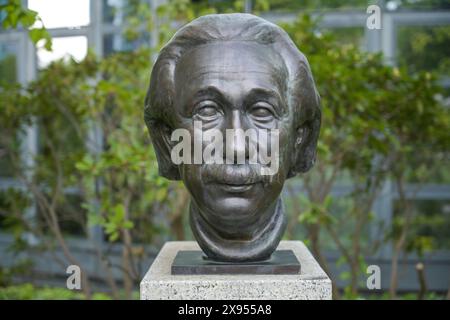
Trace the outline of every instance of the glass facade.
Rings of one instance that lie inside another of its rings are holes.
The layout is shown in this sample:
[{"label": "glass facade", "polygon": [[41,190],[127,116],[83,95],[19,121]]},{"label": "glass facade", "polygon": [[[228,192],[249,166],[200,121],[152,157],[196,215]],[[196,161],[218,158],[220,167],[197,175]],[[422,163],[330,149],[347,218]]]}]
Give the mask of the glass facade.
[{"label": "glass facade", "polygon": [[90,0],[28,0],[28,7],[33,10],[39,13],[45,27],[50,29],[55,28],[71,28],[90,25]]},{"label": "glass facade", "polygon": [[18,47],[16,42],[12,41],[2,41],[0,44],[0,81],[4,81],[10,83],[17,82],[18,78],[17,77],[17,65]]},{"label": "glass facade", "polygon": [[402,26],[398,28],[398,47],[397,60],[399,65],[408,67],[412,71],[430,71],[437,72],[444,76],[450,76],[450,25],[445,26]]},{"label": "glass facade", "polygon": [[38,65],[39,68],[43,68],[49,65],[53,61],[61,59],[67,60],[71,58],[78,62],[84,59],[87,53],[88,47],[88,42],[86,36],[74,36],[70,37],[57,37],[52,39],[52,51],[48,51],[44,48],[40,47],[37,51]]},{"label": "glass facade", "polygon": [[[386,14],[393,23],[386,25],[372,38],[363,25],[367,16],[365,11],[368,1],[364,0],[336,1],[332,0],[314,1],[300,1],[274,0],[270,2],[269,11],[264,13],[265,18],[275,22],[292,21],[301,12],[311,12],[322,18],[321,30],[331,32],[338,41],[360,47],[391,54],[396,64],[417,71],[436,71],[445,79],[450,76],[450,15],[447,11],[447,22],[434,18],[442,13],[431,11],[437,8],[449,8],[448,1],[404,1],[401,7],[394,7],[391,1],[386,1]],[[76,62],[83,60],[89,49],[102,48],[96,52],[105,57],[115,52],[131,51],[142,46],[151,46],[151,32],[139,30],[133,37],[126,36],[131,17],[151,9],[150,1],[114,0],[104,0],[94,3],[88,0],[28,0],[29,8],[38,11],[53,40],[53,52],[40,48],[29,54],[21,54],[22,47],[18,41],[1,36],[9,33],[22,34],[23,31],[0,31],[0,81],[13,83],[23,79],[32,82],[34,74],[19,70],[20,65],[24,70],[46,68],[53,60],[73,58]],[[449,191],[450,175],[448,159],[443,154],[441,163],[423,187],[414,194],[411,208],[414,212],[412,231],[408,241],[422,241],[425,249],[429,246],[446,252],[450,251],[450,195]],[[384,223],[383,227],[395,233],[399,218],[399,205],[398,192],[392,187],[388,187],[384,193],[380,194],[375,203],[374,221]],[[81,197],[77,191],[66,194],[67,202],[57,210],[62,219],[62,226],[64,234],[80,237],[84,232],[73,222],[77,219],[86,220],[86,212],[80,207]],[[344,174],[332,193],[337,197],[332,209],[338,219],[350,219],[345,213],[348,207],[345,198],[350,179]],[[12,178],[10,165],[0,146],[0,189],[6,190],[10,185],[7,180]],[[210,3],[221,13],[231,9],[227,1],[193,1],[198,5]],[[399,10],[403,8],[412,10],[425,8],[430,11],[419,11],[421,22],[417,22],[413,13]],[[41,135],[34,141],[42,154],[47,151],[42,140],[45,136]],[[332,238],[323,239],[328,251],[337,249]],[[0,217],[0,233],[6,230],[6,225],[11,225],[11,221]],[[294,234],[305,234],[304,226],[299,223],[297,229],[288,231]],[[438,237],[434,243],[426,243],[430,233]],[[256,10],[262,6],[256,0],[251,2]],[[288,200],[287,208],[299,205]],[[0,206],[7,207],[0,193]],[[363,232],[376,234],[376,227]],[[388,258],[391,251],[388,247],[384,258]],[[42,214],[38,211],[35,218],[42,219]],[[412,179],[408,183],[412,185],[418,182]],[[449,82],[446,89],[450,91]]]}]

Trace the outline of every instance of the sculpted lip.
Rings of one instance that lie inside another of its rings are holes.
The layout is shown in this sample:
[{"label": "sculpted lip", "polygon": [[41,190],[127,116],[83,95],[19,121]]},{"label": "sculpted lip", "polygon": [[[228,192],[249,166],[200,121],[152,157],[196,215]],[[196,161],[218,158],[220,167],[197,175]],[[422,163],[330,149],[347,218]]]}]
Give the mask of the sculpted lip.
[{"label": "sculpted lip", "polygon": [[250,190],[253,186],[257,184],[257,183],[236,184],[221,183],[216,183],[217,187],[218,186],[225,191],[233,193],[239,193],[244,192]]}]

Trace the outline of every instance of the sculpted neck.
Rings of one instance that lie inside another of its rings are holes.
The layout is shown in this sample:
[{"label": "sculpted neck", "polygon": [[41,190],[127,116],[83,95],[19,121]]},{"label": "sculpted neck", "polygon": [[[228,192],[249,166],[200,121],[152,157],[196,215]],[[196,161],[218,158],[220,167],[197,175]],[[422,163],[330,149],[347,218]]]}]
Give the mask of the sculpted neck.
[{"label": "sculpted neck", "polygon": [[270,212],[264,212],[263,216],[268,216],[267,221],[263,224],[249,236],[242,239],[236,238],[228,239],[221,236],[214,226],[208,223],[203,217],[195,203],[191,201],[190,210],[190,222],[191,228],[196,239],[203,251],[210,259],[218,261],[240,262],[247,261],[259,261],[268,259],[272,253],[277,247],[286,227],[286,222],[282,200],[279,197],[274,206],[269,207]]}]

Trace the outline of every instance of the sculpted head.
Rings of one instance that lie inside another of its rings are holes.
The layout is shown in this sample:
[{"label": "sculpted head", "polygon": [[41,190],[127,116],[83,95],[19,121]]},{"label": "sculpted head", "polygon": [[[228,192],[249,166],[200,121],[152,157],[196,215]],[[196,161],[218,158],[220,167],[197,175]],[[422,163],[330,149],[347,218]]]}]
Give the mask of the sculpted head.
[{"label": "sculpted head", "polygon": [[[308,171],[314,163],[316,147],[320,126],[320,101],[307,60],[281,28],[258,17],[247,14],[205,15],[182,27],[161,51],[153,68],[145,106],[145,118],[156,152],[160,175],[172,180],[182,180],[191,194],[190,223],[195,237],[208,258],[224,261],[253,261],[267,259],[276,248],[285,229],[285,220],[280,196],[285,180],[299,173]],[[172,136],[177,129],[189,135],[189,148],[182,151],[184,162],[174,161],[173,153],[179,141]],[[197,160],[195,153],[210,154],[215,161]],[[223,149],[210,147],[213,140],[217,147],[223,142]],[[229,131],[247,134],[227,135]]]}]

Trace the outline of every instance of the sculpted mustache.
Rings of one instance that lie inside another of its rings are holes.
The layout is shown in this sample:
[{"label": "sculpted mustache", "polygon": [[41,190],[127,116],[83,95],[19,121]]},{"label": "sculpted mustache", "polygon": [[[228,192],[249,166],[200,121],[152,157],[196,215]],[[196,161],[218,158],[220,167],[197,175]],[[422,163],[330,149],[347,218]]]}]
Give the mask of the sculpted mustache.
[{"label": "sculpted mustache", "polygon": [[262,164],[245,164],[241,165],[229,164],[231,165],[223,164],[203,164],[201,169],[202,173],[202,177],[205,183],[212,182],[224,183],[231,184],[251,184],[259,182],[263,182],[264,183],[268,182],[269,176],[265,175],[261,175]]}]

